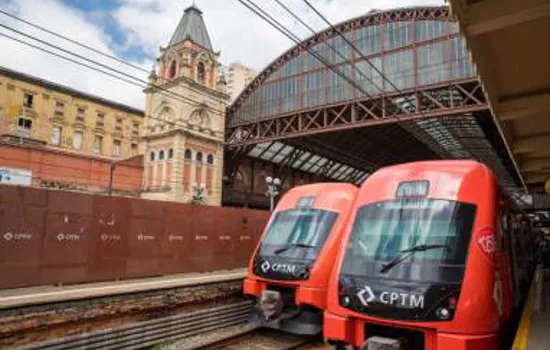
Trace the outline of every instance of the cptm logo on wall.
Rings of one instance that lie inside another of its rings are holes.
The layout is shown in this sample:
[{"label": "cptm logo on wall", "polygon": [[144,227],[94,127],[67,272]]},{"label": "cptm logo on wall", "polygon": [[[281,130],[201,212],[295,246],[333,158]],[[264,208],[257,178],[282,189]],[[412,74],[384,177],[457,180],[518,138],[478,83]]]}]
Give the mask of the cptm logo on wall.
[{"label": "cptm logo on wall", "polygon": [[2,236],[4,240],[9,242],[14,241],[29,241],[31,240],[33,236],[31,233],[21,232],[16,232],[8,231]]},{"label": "cptm logo on wall", "polygon": [[56,239],[60,242],[65,242],[63,241],[70,242],[79,241],[81,237],[79,234],[73,234],[59,233],[56,237]]}]

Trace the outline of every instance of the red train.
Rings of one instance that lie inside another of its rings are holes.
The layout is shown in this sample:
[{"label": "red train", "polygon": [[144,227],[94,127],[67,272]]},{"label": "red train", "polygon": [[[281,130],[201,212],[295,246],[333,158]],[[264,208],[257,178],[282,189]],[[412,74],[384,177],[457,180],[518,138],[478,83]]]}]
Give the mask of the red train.
[{"label": "red train", "polygon": [[280,200],[264,232],[260,242],[250,262],[248,278],[244,280],[244,293],[258,299],[257,314],[266,327],[275,328],[297,334],[311,334],[320,333],[322,329],[323,310],[326,305],[326,290],[331,271],[341,242],[342,231],[348,221],[348,216],[358,190],[355,185],[340,183],[323,183],[297,187],[287,192]]},{"label": "red train", "polygon": [[375,172],[361,186],[342,239],[342,244],[328,286],[327,302],[324,315],[324,337],[338,348],[346,346],[377,348],[384,345],[395,349],[480,350],[498,349],[505,341],[505,331],[511,332],[510,323],[523,298],[533,266],[528,259],[527,248],[530,244],[529,224],[507,204],[494,176],[488,167],[473,161],[427,161],[387,167]]}]

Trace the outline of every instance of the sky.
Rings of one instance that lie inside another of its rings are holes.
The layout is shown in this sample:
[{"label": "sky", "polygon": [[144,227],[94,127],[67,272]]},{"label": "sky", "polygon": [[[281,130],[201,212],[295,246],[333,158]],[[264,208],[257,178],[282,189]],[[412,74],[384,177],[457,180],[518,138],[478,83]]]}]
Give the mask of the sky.
[{"label": "sky", "polygon": [[[138,108],[144,108],[145,98],[141,88],[24,45],[1,35],[6,35],[43,47],[45,46],[19,33],[35,37],[91,60],[85,64],[100,63],[103,70],[114,69],[145,81],[154,64],[159,48],[166,45],[183,14],[183,10],[192,4],[193,0],[0,0],[0,9],[125,61],[142,69],[137,69],[107,58],[8,17],[0,12],[0,66],[19,71]],[[215,50],[221,52],[220,60],[224,64],[241,61],[259,72],[294,44],[294,43],[235,0],[195,0],[196,6],[201,9]],[[363,14],[373,9],[386,9],[411,6],[444,5],[444,0],[309,0],[334,24]],[[254,0],[258,5],[267,10],[300,38],[307,38],[311,33],[272,0]],[[323,30],[327,25],[301,0],[281,0],[296,14],[316,30]],[[21,32],[16,33],[2,25]],[[69,57],[68,52],[60,53]]]}]

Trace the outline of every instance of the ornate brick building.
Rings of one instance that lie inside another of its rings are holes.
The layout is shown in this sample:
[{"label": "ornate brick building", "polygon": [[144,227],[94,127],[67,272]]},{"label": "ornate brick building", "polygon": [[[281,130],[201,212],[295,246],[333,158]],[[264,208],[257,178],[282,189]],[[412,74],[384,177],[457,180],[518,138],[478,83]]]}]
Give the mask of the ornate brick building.
[{"label": "ornate brick building", "polygon": [[48,150],[65,152],[73,154],[109,160],[117,160],[124,159],[142,154],[139,145],[139,138],[142,132],[143,114],[141,110],[99,97],[37,77],[0,67],[0,141],[21,144],[27,144],[43,147]]},{"label": "ornate brick building", "polygon": [[167,47],[160,48],[159,73],[152,72],[150,76],[150,85],[146,90],[145,134],[143,139],[145,148],[144,171],[144,190],[142,194],[143,198],[186,202],[191,201],[200,188],[204,188],[204,201],[210,205],[221,205],[221,197],[225,119],[225,109],[230,97],[225,92],[223,80],[219,83],[218,70],[219,53],[214,52],[201,12],[197,7],[192,6],[186,9]]}]

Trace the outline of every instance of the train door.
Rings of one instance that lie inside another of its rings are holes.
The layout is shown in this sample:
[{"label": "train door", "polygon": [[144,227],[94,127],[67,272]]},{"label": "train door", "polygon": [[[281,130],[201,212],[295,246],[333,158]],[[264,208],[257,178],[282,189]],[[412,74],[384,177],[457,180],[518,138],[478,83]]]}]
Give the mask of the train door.
[{"label": "train door", "polygon": [[494,293],[494,297],[502,320],[505,322],[510,319],[513,306],[513,286],[514,274],[509,257],[511,253],[509,241],[510,233],[510,225],[509,218],[503,206],[499,206],[497,213],[497,240],[496,244],[497,250],[496,270]]}]

